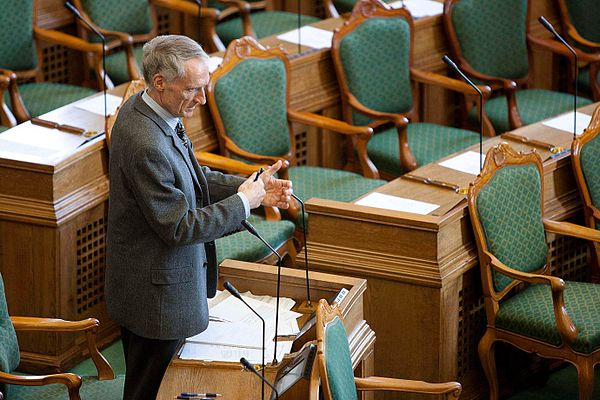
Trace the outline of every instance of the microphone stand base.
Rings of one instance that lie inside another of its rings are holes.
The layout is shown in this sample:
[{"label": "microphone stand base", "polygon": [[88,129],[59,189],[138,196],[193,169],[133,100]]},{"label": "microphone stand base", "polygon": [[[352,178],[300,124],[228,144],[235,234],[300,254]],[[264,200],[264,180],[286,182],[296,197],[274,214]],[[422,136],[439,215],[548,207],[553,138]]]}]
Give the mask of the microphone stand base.
[{"label": "microphone stand base", "polygon": [[308,301],[304,301],[298,306],[297,311],[298,312],[305,314],[311,314],[317,311],[318,303],[314,302],[308,303]]}]

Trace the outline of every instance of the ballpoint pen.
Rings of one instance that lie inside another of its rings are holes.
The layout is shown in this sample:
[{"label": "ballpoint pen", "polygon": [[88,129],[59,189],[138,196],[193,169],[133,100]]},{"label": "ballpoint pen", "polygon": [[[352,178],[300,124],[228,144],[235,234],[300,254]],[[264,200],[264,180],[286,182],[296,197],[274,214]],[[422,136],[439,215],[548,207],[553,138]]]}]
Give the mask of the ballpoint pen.
[{"label": "ballpoint pen", "polygon": [[264,169],[261,167],[256,174],[255,179],[254,177],[254,182],[255,182],[259,179],[260,175],[264,172]]},{"label": "ballpoint pen", "polygon": [[178,396],[175,398],[180,399],[193,399],[210,398],[214,398],[221,397],[221,394],[217,393],[213,393],[209,392],[205,393],[183,392]]}]

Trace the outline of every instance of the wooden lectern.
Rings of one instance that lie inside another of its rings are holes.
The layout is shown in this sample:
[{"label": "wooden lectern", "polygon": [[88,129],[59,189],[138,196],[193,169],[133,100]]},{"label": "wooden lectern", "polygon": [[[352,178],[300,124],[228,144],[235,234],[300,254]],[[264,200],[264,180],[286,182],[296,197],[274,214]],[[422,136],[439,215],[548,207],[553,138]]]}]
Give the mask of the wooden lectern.
[{"label": "wooden lectern", "polygon": [[[169,366],[161,385],[157,400],[171,400],[182,392],[216,392],[223,395],[223,399],[232,400],[260,399],[261,380],[249,371],[244,371],[239,363],[229,362],[212,362],[200,360],[182,360],[176,357]],[[373,373],[373,361],[375,334],[363,318],[363,297],[366,290],[366,280],[314,272],[310,272],[311,300],[316,305],[321,298],[329,299],[335,297],[342,287],[350,291],[340,303],[350,344],[353,366],[358,376],[366,376]],[[241,292],[251,291],[254,295],[267,295],[276,296],[277,266],[249,263],[231,260],[225,260],[220,267],[220,288],[224,281],[229,281]],[[305,271],[283,268],[281,275],[281,296],[296,299],[297,305],[306,300]],[[275,366],[268,364],[265,370],[265,377],[272,382],[282,362]],[[299,394],[295,392],[293,398],[308,399],[308,393]],[[271,391],[267,389],[266,396]]]}]

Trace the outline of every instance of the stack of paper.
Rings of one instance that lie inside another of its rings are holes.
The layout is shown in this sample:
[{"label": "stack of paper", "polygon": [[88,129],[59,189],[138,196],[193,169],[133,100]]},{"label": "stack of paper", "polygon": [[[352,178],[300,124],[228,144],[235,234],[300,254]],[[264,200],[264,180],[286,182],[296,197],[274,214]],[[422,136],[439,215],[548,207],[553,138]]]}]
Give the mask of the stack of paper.
[{"label": "stack of paper", "polygon": [[443,3],[441,2],[429,0],[404,0],[402,1],[396,1],[388,5],[394,8],[399,8],[403,7],[407,8],[413,17],[414,18],[421,18],[429,16],[433,16],[438,15],[443,13]]},{"label": "stack of paper", "polygon": [[575,120],[577,127],[576,134],[580,136],[588,126],[591,120],[591,116],[578,112],[575,113],[575,118],[574,120],[573,112],[568,112],[570,113],[563,114],[551,119],[544,121],[543,125],[556,129],[564,131],[568,133],[573,133],[574,125]]},{"label": "stack of paper", "polygon": [[333,32],[309,26],[305,26],[299,29],[301,30],[296,29],[277,36],[278,39],[292,43],[317,49],[330,48],[331,46],[333,36]]},{"label": "stack of paper", "polygon": [[[262,321],[247,307],[238,299],[225,292],[221,292],[209,302],[209,312],[211,321],[207,330],[187,339],[180,354],[180,359],[196,359],[210,361],[218,361],[239,362],[240,357],[244,357],[252,363],[260,364],[262,357],[262,347],[264,344],[267,361],[274,355],[274,347],[276,298],[268,296],[255,296],[250,293],[244,293],[242,297],[265,321],[265,343],[262,342]],[[301,314],[291,311],[295,301],[287,298],[280,298],[278,329],[278,335],[295,335],[299,330],[297,319]],[[277,359],[281,360],[284,354],[289,353],[292,345],[292,341],[279,341],[277,345]]]}]

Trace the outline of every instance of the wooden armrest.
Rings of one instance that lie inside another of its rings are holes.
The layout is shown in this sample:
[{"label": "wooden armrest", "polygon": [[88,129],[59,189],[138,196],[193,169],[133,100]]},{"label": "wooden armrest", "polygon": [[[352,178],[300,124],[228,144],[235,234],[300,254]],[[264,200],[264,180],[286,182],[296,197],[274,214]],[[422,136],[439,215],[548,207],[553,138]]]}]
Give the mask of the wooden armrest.
[{"label": "wooden armrest", "polygon": [[[571,59],[573,54],[561,43],[555,40],[539,38],[528,34],[528,39],[532,45],[537,47],[543,49],[549,50],[554,53]],[[600,61],[600,54],[586,53],[574,48],[576,54],[579,60],[579,61],[592,62]]]},{"label": "wooden armrest", "polygon": [[102,45],[98,43],[90,43],[82,39],[59,31],[43,29],[38,27],[34,27],[34,33],[37,38],[65,46],[83,52],[92,52],[101,55],[102,53]]},{"label": "wooden armrest", "polygon": [[[459,80],[435,73],[421,70],[415,68],[411,68],[411,76],[415,81],[438,86],[467,95],[478,95],[479,93],[472,87],[468,84]],[[488,98],[491,93],[491,88],[486,85],[476,85],[483,94],[484,98]]]},{"label": "wooden armrest", "polygon": [[64,373],[45,375],[38,375],[34,376],[30,375],[15,375],[3,372],[0,371],[0,382],[17,385],[26,386],[39,386],[51,384],[62,384],[66,385],[69,391],[77,393],[82,384],[82,380],[78,375],[71,373]]},{"label": "wooden armrest", "polygon": [[583,38],[573,26],[569,26],[567,30],[567,33],[569,37],[581,45],[591,48],[600,50],[600,43],[594,42],[587,39]]},{"label": "wooden armrest", "polygon": [[386,121],[393,122],[396,127],[406,127],[409,122],[407,118],[402,115],[382,112],[377,111],[369,108],[365,106],[356,99],[353,95],[349,94],[348,96],[349,105],[354,108],[359,112],[371,118],[376,119],[382,121]]},{"label": "wooden armrest", "polygon": [[334,131],[342,134],[351,135],[359,135],[367,137],[371,137],[373,133],[373,128],[366,126],[354,126],[342,121],[308,112],[296,111],[288,109],[288,117],[293,121],[317,127]]},{"label": "wooden armrest", "polygon": [[434,395],[449,394],[451,399],[458,399],[462,389],[461,385],[457,382],[435,383],[430,383],[422,381],[398,379],[392,378],[371,376],[366,378],[355,378],[355,382],[358,390],[367,391],[382,390],[430,394]]},{"label": "wooden armrest", "polygon": [[549,232],[579,238],[596,242],[600,242],[600,231],[587,227],[563,221],[559,222],[548,219],[543,219],[544,228]]},{"label": "wooden armrest", "polygon": [[178,0],[151,0],[151,3],[157,6],[193,16],[198,16],[198,12],[200,8],[200,17],[208,17],[216,20],[220,13],[217,9],[212,8],[208,7],[198,7],[198,5],[190,2]]},{"label": "wooden armrest", "polygon": [[199,163],[212,168],[240,174],[249,175],[255,172],[260,168],[267,169],[269,166],[265,164],[249,164],[213,153],[201,151],[198,151],[194,153]]}]

